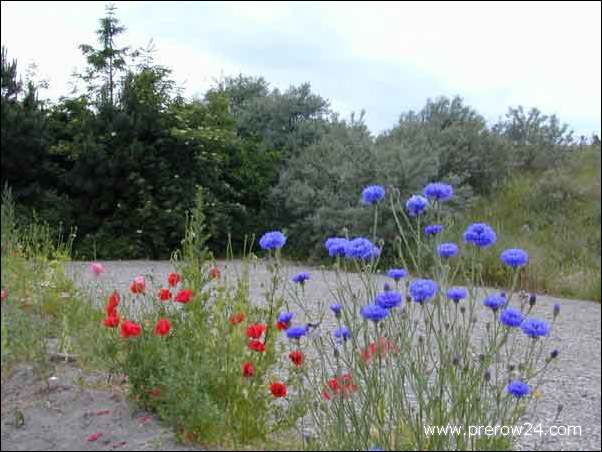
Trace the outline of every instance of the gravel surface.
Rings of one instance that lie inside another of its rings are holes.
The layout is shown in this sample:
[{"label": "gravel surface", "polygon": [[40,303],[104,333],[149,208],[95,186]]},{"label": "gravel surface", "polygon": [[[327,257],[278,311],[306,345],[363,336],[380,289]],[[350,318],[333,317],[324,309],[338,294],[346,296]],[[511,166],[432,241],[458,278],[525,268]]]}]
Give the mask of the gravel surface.
[{"label": "gravel surface", "polygon": [[[549,371],[542,387],[543,398],[538,401],[537,416],[528,415],[524,421],[540,424],[545,433],[550,426],[580,426],[581,435],[552,436],[548,434],[540,437],[537,433],[520,436],[517,447],[524,450],[536,449],[551,450],[601,450],[601,389],[600,385],[601,367],[601,305],[595,302],[563,299],[539,295],[534,315],[551,320],[554,303],[561,303],[561,313],[549,339],[550,348],[559,348],[561,353],[554,366]],[[106,271],[102,276],[106,291],[115,289],[126,291],[135,276],[142,275],[147,276],[147,283],[156,288],[163,286],[172,267],[169,262],[157,261],[103,261]],[[288,264],[285,271],[289,277],[301,271],[310,271],[313,277],[306,287],[305,296],[310,306],[328,305],[333,301],[329,288],[334,282],[334,272]],[[251,292],[253,300],[263,300],[264,285],[268,280],[269,274],[265,266],[259,262],[251,271]],[[89,270],[89,263],[72,263],[70,271],[80,284],[94,284],[94,277]],[[231,277],[240,271],[240,262],[235,261],[229,263],[219,262],[223,277]],[[331,328],[331,325],[322,325],[322,328]],[[559,404],[563,408],[558,416]],[[3,427],[3,451],[5,442]],[[111,280],[110,288],[105,284]]]}]

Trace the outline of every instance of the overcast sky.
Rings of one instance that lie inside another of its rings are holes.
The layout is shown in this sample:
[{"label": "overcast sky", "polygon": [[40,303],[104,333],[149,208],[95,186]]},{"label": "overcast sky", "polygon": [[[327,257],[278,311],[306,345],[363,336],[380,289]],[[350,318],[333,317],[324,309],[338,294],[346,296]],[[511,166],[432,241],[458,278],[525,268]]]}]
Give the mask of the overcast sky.
[{"label": "overcast sky", "polygon": [[[118,45],[145,46],[152,37],[157,47],[157,61],[170,67],[188,95],[200,95],[220,77],[240,74],[261,75],[274,87],[285,89],[292,84],[310,82],[314,91],[330,101],[333,108],[345,116],[365,109],[367,126],[376,133],[393,126],[402,111],[421,108],[429,97],[460,95],[491,122],[503,116],[509,106],[539,107],[546,114],[555,113],[579,134],[599,133],[601,120],[601,11],[599,2],[509,4],[443,3],[358,3],[302,2],[277,4],[257,2],[117,2],[118,16],[127,29]],[[82,43],[96,44],[94,32],[104,11],[105,2],[1,2],[1,41],[23,69],[32,61],[39,66],[39,76],[50,81],[49,98],[66,93],[70,74],[85,62],[76,46]]]}]

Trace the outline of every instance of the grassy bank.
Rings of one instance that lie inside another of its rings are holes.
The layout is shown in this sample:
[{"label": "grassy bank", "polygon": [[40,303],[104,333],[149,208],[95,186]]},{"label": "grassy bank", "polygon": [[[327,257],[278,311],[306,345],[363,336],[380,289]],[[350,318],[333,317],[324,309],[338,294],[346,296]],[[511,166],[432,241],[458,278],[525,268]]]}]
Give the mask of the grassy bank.
[{"label": "grassy bank", "polygon": [[[601,174],[600,147],[578,153],[559,168],[541,173],[521,174],[510,179],[505,186],[490,198],[479,201],[465,217],[488,222],[498,231],[499,242],[496,246],[501,250],[511,247],[519,247],[528,250],[531,260],[523,275],[524,285],[530,290],[566,297],[600,301],[600,180]],[[503,284],[505,280],[502,264],[497,257],[500,253],[490,253],[487,267],[486,281],[491,284]],[[457,223],[454,233],[459,234],[468,224]]]}]

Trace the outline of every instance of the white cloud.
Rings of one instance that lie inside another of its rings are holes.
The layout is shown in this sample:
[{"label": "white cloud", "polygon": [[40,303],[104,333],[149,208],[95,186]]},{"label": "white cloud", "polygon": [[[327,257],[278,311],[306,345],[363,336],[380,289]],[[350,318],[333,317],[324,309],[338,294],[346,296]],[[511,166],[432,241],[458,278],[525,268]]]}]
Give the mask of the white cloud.
[{"label": "white cloud", "polygon": [[[326,2],[318,9],[306,2],[277,4],[258,2],[201,4],[222,20],[217,24],[207,23],[201,14],[198,23],[183,20],[172,23],[177,14],[191,14],[198,4],[182,3],[116,2],[128,31],[125,41],[141,47],[154,37],[158,50],[157,61],[173,69],[175,79],[186,84],[186,94],[202,94],[219,76],[246,73],[265,76],[268,81],[282,88],[307,76],[314,86],[332,87],[337,76],[343,83],[350,83],[342,73],[323,71],[318,63],[313,67],[277,67],[262,60],[241,62],[238,58],[230,57],[220,47],[222,37],[217,34],[210,44],[192,36],[204,27],[227,30],[229,42],[239,51],[249,44],[260,45],[252,40],[260,32],[275,33],[276,39],[297,43],[307,43],[308,49],[319,48],[327,56],[338,53],[367,71],[366,85],[340,91],[338,99],[329,92],[319,91],[346,114],[370,94],[370,81],[396,84],[395,74],[412,73],[436,81],[442,92],[424,92],[423,97],[458,94],[492,120],[503,114],[509,105],[537,106],[547,113],[558,113],[562,120],[600,129],[601,91],[600,4],[596,2],[575,2],[541,6],[537,3],[498,3],[476,4],[464,1],[455,7],[446,2],[393,4],[385,2],[343,4]],[[8,46],[9,56],[18,57],[22,70],[30,61],[37,62],[41,75],[51,80],[51,97],[64,93],[73,68],[84,66],[78,44],[95,42],[94,31],[104,10],[104,2],[2,2],[2,44]],[[387,98],[370,102],[372,110],[381,103],[389,111],[403,104],[400,99]],[[371,118],[383,118],[383,112],[368,110],[367,118],[373,129],[384,126],[370,122]],[[139,20],[136,11],[146,11],[145,21]],[[394,125],[398,112],[387,123]],[[410,86],[399,89],[411,90],[421,88]],[[164,18],[166,10],[171,12],[170,19]]]}]

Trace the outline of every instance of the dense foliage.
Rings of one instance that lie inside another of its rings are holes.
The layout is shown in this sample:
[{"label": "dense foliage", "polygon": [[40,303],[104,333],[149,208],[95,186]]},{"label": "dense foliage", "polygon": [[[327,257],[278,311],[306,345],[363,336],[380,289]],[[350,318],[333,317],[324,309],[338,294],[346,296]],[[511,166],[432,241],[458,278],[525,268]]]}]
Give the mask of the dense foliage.
[{"label": "dense foliage", "polygon": [[[361,115],[343,119],[330,109],[328,101],[312,91],[309,83],[283,90],[272,88],[264,79],[240,75],[222,79],[201,98],[185,99],[171,77],[170,69],[154,63],[152,45],[142,50],[121,45],[125,31],[110,6],[97,31],[98,43],[80,45],[86,66],[75,78],[76,90],[54,103],[41,99],[37,82],[20,80],[17,62],[2,48],[2,183],[11,186],[22,219],[35,210],[37,217],[64,229],[78,228],[73,250],[79,258],[167,258],[183,237],[186,211],[192,208],[198,187],[204,190],[210,249],[222,255],[230,234],[237,250],[247,234],[258,235],[270,227],[283,228],[296,238],[289,245],[290,254],[299,258],[325,258],[324,251],[314,238],[327,234],[366,234],[372,221],[358,214],[357,193],[378,178],[383,185],[396,187],[403,197],[417,192],[427,183],[436,179],[455,184],[457,194],[453,206],[458,212],[491,197],[510,179],[519,174],[535,175],[560,169],[586,146],[577,142],[566,124],[535,109],[512,108],[493,126],[459,97],[429,99],[420,111],[403,111],[396,126],[374,137],[367,128]],[[395,228],[393,222],[384,223],[380,239],[392,238]]]}]

